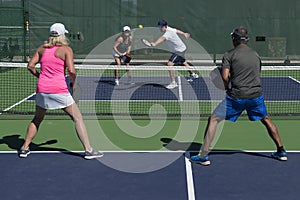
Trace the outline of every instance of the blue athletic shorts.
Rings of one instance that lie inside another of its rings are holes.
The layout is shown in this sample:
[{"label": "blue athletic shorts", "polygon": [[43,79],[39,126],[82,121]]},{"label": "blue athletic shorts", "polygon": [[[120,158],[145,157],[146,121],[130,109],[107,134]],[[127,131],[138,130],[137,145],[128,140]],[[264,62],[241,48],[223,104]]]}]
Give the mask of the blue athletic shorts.
[{"label": "blue athletic shorts", "polygon": [[178,65],[182,65],[186,60],[184,57],[179,55],[175,53],[173,53],[169,60],[171,62]]},{"label": "blue athletic shorts", "polygon": [[215,115],[224,119],[234,122],[237,120],[244,110],[246,109],[249,120],[254,121],[260,120],[267,116],[267,112],[266,107],[264,101],[264,96],[256,97],[258,98],[248,99],[236,99],[232,98],[227,95],[225,99],[218,105],[214,112]]}]

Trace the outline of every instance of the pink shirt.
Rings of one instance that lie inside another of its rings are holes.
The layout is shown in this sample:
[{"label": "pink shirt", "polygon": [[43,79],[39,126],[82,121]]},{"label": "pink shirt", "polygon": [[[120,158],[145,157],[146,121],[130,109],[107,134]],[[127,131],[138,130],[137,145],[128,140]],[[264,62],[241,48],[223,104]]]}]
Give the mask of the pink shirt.
[{"label": "pink shirt", "polygon": [[65,77],[65,71],[66,67],[64,65],[64,61],[56,56],[56,50],[60,47],[56,46],[55,46],[50,48],[46,48],[44,52],[40,61],[41,66],[39,80],[38,78],[37,89],[37,93],[42,93],[61,94],[65,94],[69,93]]}]

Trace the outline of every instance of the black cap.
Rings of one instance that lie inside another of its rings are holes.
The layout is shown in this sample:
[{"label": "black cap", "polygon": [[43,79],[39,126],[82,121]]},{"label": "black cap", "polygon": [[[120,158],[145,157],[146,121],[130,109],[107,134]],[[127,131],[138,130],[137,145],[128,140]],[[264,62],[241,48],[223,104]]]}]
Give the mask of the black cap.
[{"label": "black cap", "polygon": [[157,25],[159,28],[163,28],[161,27],[166,26],[168,25],[167,21],[166,21],[162,19],[160,20],[159,21]]},{"label": "black cap", "polygon": [[230,34],[232,38],[238,41],[246,41],[246,43],[249,39],[248,36],[248,32],[247,28],[243,27],[237,27],[239,28],[234,29],[232,33]]}]

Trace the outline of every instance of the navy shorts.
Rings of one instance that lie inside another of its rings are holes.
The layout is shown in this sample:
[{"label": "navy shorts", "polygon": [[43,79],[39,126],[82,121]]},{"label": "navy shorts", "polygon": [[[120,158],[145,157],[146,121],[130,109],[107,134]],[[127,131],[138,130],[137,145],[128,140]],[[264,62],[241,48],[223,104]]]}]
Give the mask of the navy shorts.
[{"label": "navy shorts", "polygon": [[178,65],[182,65],[186,60],[184,57],[179,55],[175,53],[173,53],[169,60],[171,62]]},{"label": "navy shorts", "polygon": [[227,95],[225,99],[218,105],[214,112],[215,115],[224,119],[234,122],[237,120],[244,110],[246,109],[249,120],[254,121],[260,120],[267,116],[267,112],[266,107],[264,101],[264,96],[256,97],[258,98],[248,99],[236,99],[232,98]]}]

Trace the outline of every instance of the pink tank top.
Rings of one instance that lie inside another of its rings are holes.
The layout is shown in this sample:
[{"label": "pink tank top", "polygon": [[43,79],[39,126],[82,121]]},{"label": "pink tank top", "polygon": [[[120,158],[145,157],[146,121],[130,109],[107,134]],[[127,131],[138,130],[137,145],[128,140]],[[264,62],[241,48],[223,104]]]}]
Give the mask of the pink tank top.
[{"label": "pink tank top", "polygon": [[38,78],[37,89],[37,93],[42,93],[61,94],[65,94],[69,93],[65,77],[65,71],[66,67],[64,65],[64,61],[56,56],[56,50],[60,47],[56,46],[55,46],[50,48],[46,48],[44,52],[40,61],[41,66],[39,80]]}]

